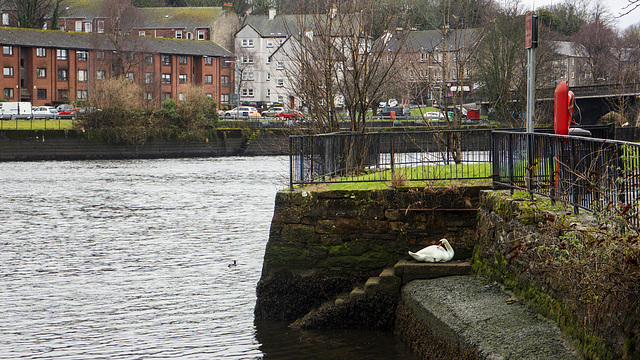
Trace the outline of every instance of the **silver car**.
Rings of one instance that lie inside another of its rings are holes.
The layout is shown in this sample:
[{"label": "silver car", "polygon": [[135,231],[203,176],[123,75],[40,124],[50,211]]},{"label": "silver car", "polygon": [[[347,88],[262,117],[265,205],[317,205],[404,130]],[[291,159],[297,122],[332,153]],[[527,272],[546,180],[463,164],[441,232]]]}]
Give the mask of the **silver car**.
[{"label": "silver car", "polygon": [[33,118],[36,119],[56,119],[58,116],[58,111],[53,107],[41,106],[39,107],[33,107],[32,110]]}]

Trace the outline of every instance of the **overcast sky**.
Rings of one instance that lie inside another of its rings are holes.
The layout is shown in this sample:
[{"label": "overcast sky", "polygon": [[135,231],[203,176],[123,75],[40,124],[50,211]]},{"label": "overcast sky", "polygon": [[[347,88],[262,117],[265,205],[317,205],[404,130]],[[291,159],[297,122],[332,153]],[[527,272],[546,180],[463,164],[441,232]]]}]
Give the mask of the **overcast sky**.
[{"label": "overcast sky", "polygon": [[[620,14],[626,12],[624,8],[628,5],[628,0],[607,0],[603,2],[608,6],[610,14],[616,17],[614,20],[614,24],[621,30],[623,30],[629,26],[640,22],[640,8],[634,10],[627,15],[620,17]],[[563,3],[565,0],[522,0],[522,5],[527,9],[533,10],[542,6]]]}]

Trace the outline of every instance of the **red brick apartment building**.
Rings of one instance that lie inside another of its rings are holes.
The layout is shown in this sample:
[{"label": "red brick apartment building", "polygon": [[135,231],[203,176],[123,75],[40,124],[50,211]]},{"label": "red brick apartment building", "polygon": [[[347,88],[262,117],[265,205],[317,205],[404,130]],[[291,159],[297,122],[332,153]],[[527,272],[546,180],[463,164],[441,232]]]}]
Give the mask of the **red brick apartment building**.
[{"label": "red brick apartment building", "polygon": [[141,37],[131,37],[116,46],[107,35],[102,34],[0,27],[0,43],[2,50],[0,57],[3,73],[0,79],[1,97],[9,101],[31,101],[34,106],[57,104],[90,99],[96,83],[103,79],[118,75],[118,69],[125,69],[122,75],[141,84],[145,92],[145,98],[159,105],[163,99],[184,100],[187,84],[199,85],[221,106],[229,103],[230,95],[233,91],[233,53],[210,41],[185,40]]}]

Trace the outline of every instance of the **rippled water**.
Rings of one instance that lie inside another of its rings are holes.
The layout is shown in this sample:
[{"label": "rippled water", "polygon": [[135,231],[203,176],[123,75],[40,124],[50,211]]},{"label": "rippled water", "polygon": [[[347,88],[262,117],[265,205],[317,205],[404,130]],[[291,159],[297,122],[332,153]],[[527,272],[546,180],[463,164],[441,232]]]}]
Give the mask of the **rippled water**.
[{"label": "rippled water", "polygon": [[[276,190],[286,187],[289,158],[281,157],[10,163],[0,163],[0,359],[164,359],[169,358],[192,359],[411,359],[406,350],[389,333],[345,332],[307,332],[290,330],[280,324],[254,324],[255,287],[260,275]],[[229,267],[234,259],[239,265]]]}]

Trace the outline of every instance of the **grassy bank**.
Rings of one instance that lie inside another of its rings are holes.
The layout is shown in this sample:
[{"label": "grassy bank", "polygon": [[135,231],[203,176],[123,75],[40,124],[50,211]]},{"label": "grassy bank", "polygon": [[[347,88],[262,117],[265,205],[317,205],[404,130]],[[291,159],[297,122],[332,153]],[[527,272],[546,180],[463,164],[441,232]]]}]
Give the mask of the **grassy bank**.
[{"label": "grassy bank", "polygon": [[74,128],[73,124],[73,120],[69,119],[61,119],[51,120],[38,119],[34,120],[0,120],[0,130],[70,130]]}]

